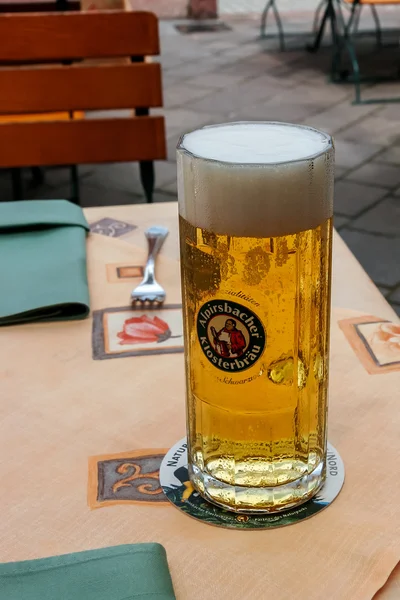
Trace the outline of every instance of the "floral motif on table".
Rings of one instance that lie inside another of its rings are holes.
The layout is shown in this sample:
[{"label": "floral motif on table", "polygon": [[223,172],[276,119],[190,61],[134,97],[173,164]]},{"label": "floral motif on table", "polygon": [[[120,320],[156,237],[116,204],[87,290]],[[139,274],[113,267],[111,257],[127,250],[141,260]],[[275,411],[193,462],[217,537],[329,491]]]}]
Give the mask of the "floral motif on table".
[{"label": "floral motif on table", "polygon": [[172,338],[181,338],[182,334],[173,336],[168,323],[156,316],[149,317],[146,313],[138,317],[133,317],[126,319],[123,325],[122,331],[118,332],[117,335],[120,345],[133,345],[147,343],[155,343],[160,344]]},{"label": "floral motif on table", "polygon": [[144,270],[142,266],[134,266],[128,265],[130,266],[123,266],[117,267],[116,271],[117,273],[117,277],[120,279],[128,279],[140,277],[143,277],[144,273]]},{"label": "floral motif on table", "polygon": [[140,280],[143,279],[144,273],[144,267],[141,265],[135,265],[131,263],[110,263],[106,265],[106,275],[108,283],[117,283],[119,284],[132,283],[132,288],[139,284]]},{"label": "floral motif on table", "polygon": [[159,476],[160,465],[166,451],[162,449],[151,450],[147,449],[125,453],[89,457],[89,478],[88,501],[90,508],[97,508],[110,505],[131,503],[138,504],[169,504],[160,485]]},{"label": "floral motif on table", "polygon": [[96,222],[90,224],[90,229],[91,233],[95,233],[106,236],[111,237],[120,237],[130,232],[137,228],[137,226],[129,223],[110,218],[104,218]]},{"label": "floral motif on table", "polygon": [[181,305],[163,305],[162,307],[146,308],[137,307],[111,308],[93,312],[93,332],[92,339],[93,359],[98,360],[120,357],[178,353],[183,352],[183,326]]},{"label": "floral motif on table", "polygon": [[365,316],[352,319],[346,319],[339,322],[339,326],[345,334],[355,352],[366,369],[371,374],[385,373],[391,371],[400,370],[400,324],[384,320],[371,316]]}]

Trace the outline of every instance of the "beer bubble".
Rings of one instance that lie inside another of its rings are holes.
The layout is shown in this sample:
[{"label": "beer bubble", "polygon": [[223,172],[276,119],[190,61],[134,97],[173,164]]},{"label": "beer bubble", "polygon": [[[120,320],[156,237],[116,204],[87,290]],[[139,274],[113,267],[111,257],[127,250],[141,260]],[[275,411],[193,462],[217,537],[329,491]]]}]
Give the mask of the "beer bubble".
[{"label": "beer bubble", "polygon": [[[267,374],[268,377],[273,383],[281,385],[293,385],[295,369],[295,364],[292,356],[288,357],[282,358],[277,361],[270,364]],[[305,366],[302,360],[299,358],[297,362],[297,385],[299,389],[303,389],[306,383],[307,375]]]},{"label": "beer bubble", "polygon": [[313,368],[315,379],[318,381],[324,381],[325,377],[325,361],[322,357],[321,354],[318,353],[315,358],[314,365],[314,370]]}]

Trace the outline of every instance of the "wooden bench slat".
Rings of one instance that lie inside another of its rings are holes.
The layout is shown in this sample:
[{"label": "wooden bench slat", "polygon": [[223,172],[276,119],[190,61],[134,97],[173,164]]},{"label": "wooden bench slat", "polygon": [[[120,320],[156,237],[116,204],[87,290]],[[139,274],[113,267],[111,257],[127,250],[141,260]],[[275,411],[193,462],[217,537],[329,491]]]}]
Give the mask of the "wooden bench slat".
[{"label": "wooden bench slat", "polygon": [[[26,2],[0,2],[0,13],[23,13],[46,12],[54,12],[60,10],[56,1],[50,1],[37,2],[36,1]],[[68,11],[81,11],[81,4],[80,0],[68,0]]]},{"label": "wooden bench slat", "polygon": [[144,12],[104,11],[94,12],[37,13],[33,14],[0,14],[0,61],[31,61],[88,58],[98,58],[154,55],[159,54],[158,22],[154,13]]},{"label": "wooden bench slat", "polygon": [[35,69],[24,68],[12,70],[8,69],[0,70],[0,113],[45,112],[71,110],[100,110],[145,107],[158,107],[162,105],[161,69],[158,63],[135,64],[100,66],[58,66]]},{"label": "wooden bench slat", "polygon": [[54,165],[134,161],[166,159],[166,152],[164,130],[164,118],[159,116],[128,119],[98,119],[63,122],[9,123],[0,125],[0,168],[37,165]]}]

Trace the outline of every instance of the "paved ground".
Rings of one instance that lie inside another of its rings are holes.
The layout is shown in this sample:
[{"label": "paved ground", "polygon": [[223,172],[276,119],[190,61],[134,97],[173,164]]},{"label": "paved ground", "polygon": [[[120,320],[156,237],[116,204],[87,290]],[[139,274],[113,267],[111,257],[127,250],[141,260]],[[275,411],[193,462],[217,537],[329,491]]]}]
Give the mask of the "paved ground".
[{"label": "paved ground", "polygon": [[[312,12],[284,13],[285,30],[294,33],[287,40],[294,49],[283,53],[278,51],[276,39],[258,40],[258,19],[227,18],[232,31],[186,35],[178,34],[172,21],[161,22],[165,109],[168,144],[168,161],[157,163],[157,184],[156,201],[174,200],[176,196],[175,146],[181,132],[206,124],[238,120],[278,120],[304,123],[324,129],[335,135],[337,154],[335,225],[371,277],[400,314],[400,108],[398,104],[375,104],[352,107],[353,88],[349,86],[330,84],[327,79],[330,57],[329,47],[313,56],[304,51],[305,40],[297,33],[311,30]],[[131,204],[144,201],[135,164],[105,166],[85,166],[80,168],[83,205]],[[27,197],[69,197],[68,170],[53,169],[46,172],[46,185],[39,189],[27,191]],[[366,95],[400,94],[400,82],[367,88]],[[9,175],[3,173],[0,178],[0,193],[2,198],[10,197]],[[387,24],[400,26],[400,10],[384,14]],[[392,54],[389,60],[392,65],[399,55]],[[367,43],[368,49],[373,48],[372,41]]]}]

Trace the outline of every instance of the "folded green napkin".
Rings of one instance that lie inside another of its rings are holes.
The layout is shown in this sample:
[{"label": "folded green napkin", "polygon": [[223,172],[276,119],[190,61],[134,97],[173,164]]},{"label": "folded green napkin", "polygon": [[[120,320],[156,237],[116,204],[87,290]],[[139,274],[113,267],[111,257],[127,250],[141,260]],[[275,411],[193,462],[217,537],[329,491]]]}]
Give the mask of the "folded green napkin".
[{"label": "folded green napkin", "polygon": [[89,227],[80,207],[65,200],[41,200],[35,201],[0,202],[0,277],[2,293],[0,295],[0,326],[25,322],[79,319],[85,318],[89,312],[89,295],[86,268],[86,236]]},{"label": "folded green napkin", "polygon": [[35,560],[0,564],[0,600],[174,600],[175,596],[168,568],[165,549],[159,544],[151,543],[150,544],[125,545]]}]

